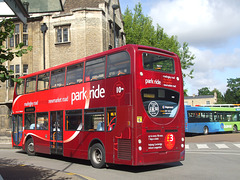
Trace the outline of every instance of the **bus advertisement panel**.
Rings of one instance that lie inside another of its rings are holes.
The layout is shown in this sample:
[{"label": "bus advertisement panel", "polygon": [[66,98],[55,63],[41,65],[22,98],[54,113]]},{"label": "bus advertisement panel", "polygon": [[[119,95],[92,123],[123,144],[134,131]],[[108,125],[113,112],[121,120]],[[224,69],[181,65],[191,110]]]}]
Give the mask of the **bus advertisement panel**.
[{"label": "bus advertisement panel", "polygon": [[192,107],[187,105],[186,107],[185,105],[185,132],[188,133],[200,133],[207,134],[209,133],[224,132],[228,131],[237,132],[239,127],[240,127],[240,110],[239,108],[227,107]]},{"label": "bus advertisement panel", "polygon": [[25,81],[20,85],[15,87],[13,106],[13,123],[12,142],[14,147],[21,147],[30,155],[37,153],[58,154],[68,157],[84,159],[89,159],[94,167],[99,168],[103,167],[106,163],[123,164],[137,166],[179,161],[184,160],[185,152],[183,85],[180,61],[176,54],[155,48],[136,45],[128,45],[114,49],[54,67],[21,77]]}]

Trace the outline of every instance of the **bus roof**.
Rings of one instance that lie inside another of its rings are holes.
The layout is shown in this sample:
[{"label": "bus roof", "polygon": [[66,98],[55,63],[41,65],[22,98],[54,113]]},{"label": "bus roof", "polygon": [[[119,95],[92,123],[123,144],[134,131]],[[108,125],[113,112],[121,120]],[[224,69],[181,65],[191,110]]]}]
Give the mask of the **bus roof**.
[{"label": "bus roof", "polygon": [[185,105],[186,110],[189,111],[240,111],[240,108],[228,107],[203,107],[197,106],[199,107],[193,107],[189,105]]},{"label": "bus roof", "polygon": [[121,51],[131,48],[135,50],[142,50],[153,51],[157,51],[161,53],[166,54],[166,55],[175,57],[178,55],[174,53],[169,51],[153,47],[145,46],[141,45],[129,44],[124,46],[123,46],[109,50],[99,53],[82,58],[65,63],[48,68],[47,69],[38,71],[24,76],[18,78],[26,78],[47,72],[57,69],[59,69],[68,66],[73,65],[78,63],[83,62],[87,60],[93,59],[110,54],[112,54]]}]

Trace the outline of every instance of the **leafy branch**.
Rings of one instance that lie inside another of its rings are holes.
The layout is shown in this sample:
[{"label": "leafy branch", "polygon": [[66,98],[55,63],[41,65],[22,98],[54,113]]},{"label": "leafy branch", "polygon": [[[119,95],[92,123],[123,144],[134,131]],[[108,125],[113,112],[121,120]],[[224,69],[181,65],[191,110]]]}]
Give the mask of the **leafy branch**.
[{"label": "leafy branch", "polygon": [[24,44],[20,42],[14,50],[10,48],[6,48],[6,46],[4,46],[4,42],[5,42],[7,38],[9,38],[13,37],[14,33],[15,26],[13,22],[9,19],[3,19],[0,23],[0,80],[1,82],[5,82],[7,80],[11,79],[15,82],[20,83],[23,81],[21,79],[13,78],[10,76],[14,73],[12,70],[8,70],[5,66],[4,63],[8,61],[12,61],[14,58],[15,57],[21,57],[25,54],[32,50],[32,46],[28,46],[25,50],[23,47],[24,47]]}]

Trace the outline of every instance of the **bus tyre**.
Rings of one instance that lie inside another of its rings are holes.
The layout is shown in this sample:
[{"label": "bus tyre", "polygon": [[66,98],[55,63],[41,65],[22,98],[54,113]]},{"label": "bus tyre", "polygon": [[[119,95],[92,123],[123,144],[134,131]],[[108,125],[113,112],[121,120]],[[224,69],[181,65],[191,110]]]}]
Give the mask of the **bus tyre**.
[{"label": "bus tyre", "polygon": [[233,128],[233,133],[237,133],[238,130],[237,125],[234,125]]},{"label": "bus tyre", "polygon": [[97,143],[93,145],[90,150],[90,160],[93,167],[98,168],[103,168],[105,165],[105,152],[103,146],[99,143]]},{"label": "bus tyre", "polygon": [[29,156],[34,156],[35,154],[34,147],[34,143],[32,138],[31,138],[27,140],[25,146],[25,150]]},{"label": "bus tyre", "polygon": [[206,135],[209,133],[209,130],[207,126],[204,126],[203,130],[203,134]]}]

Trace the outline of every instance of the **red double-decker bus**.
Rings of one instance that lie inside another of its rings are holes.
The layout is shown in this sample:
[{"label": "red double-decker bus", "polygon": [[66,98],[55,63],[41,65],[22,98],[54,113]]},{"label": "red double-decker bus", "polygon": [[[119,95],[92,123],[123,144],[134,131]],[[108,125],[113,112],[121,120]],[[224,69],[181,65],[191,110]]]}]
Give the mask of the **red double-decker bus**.
[{"label": "red double-decker bus", "polygon": [[157,164],[184,160],[185,152],[184,113],[183,85],[180,61],[177,55],[171,52],[151,47],[136,45],[128,45],[114,49],[34,73],[21,77],[24,81],[21,86],[16,85],[15,90],[12,110],[13,122],[12,143],[14,147],[22,147],[30,156],[36,153],[57,154],[72,158],[89,159],[94,167],[101,168],[107,163],[131,165],[136,166]]}]

